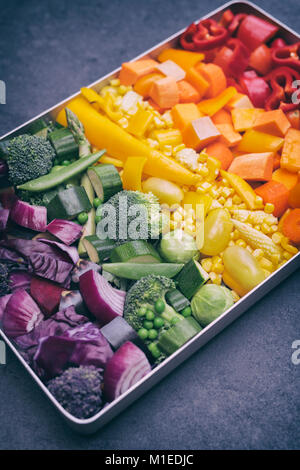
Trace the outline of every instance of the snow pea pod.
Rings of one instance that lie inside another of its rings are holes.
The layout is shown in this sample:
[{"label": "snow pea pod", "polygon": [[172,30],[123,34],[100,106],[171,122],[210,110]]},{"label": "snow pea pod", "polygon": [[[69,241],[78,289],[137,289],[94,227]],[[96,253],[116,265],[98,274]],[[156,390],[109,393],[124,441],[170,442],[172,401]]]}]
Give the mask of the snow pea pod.
[{"label": "snow pea pod", "polygon": [[105,154],[106,150],[105,149],[90,155],[86,157],[81,158],[73,163],[58,170],[47,174],[36,179],[27,182],[17,187],[20,189],[32,192],[41,192],[52,188],[61,184],[79,174],[95,163]]}]

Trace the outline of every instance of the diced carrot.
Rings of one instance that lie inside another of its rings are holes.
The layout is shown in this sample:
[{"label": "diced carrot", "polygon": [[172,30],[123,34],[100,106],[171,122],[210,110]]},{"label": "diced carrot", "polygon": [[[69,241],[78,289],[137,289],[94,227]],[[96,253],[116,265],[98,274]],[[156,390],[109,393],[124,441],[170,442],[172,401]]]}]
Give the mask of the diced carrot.
[{"label": "diced carrot", "polygon": [[203,76],[195,67],[192,67],[186,71],[186,80],[192,84],[197,90],[201,99],[205,94],[209,88],[210,84]]},{"label": "diced carrot", "polygon": [[158,57],[158,62],[163,62],[167,60],[171,60],[173,61],[186,71],[204,59],[204,55],[205,54],[178,49],[169,48],[171,49],[166,49],[162,51]]},{"label": "diced carrot", "polygon": [[286,169],[292,172],[300,172],[300,130],[295,130],[297,129],[290,128],[287,133],[285,137],[282,153],[281,162],[281,167]]},{"label": "diced carrot", "polygon": [[259,108],[255,108],[251,107],[253,108],[236,108],[232,109],[231,114],[234,128],[236,132],[242,132],[253,127],[254,123],[258,116],[260,114],[264,112],[264,110]]},{"label": "diced carrot", "polygon": [[228,111],[231,111],[232,109],[239,108],[245,108],[247,109],[252,108],[254,107],[248,96],[245,94],[239,93],[229,101],[225,107]]},{"label": "diced carrot", "polygon": [[176,105],[179,101],[179,97],[178,88],[176,80],[172,77],[165,77],[153,83],[151,88],[149,94],[153,101],[157,103],[160,108],[166,109],[171,108]]},{"label": "diced carrot", "polygon": [[183,80],[184,79],[186,74],[184,70],[177,64],[173,61],[172,60],[168,60],[164,62],[163,62],[156,67],[158,71],[162,73],[164,76],[168,76],[172,77],[177,81]]},{"label": "diced carrot", "polygon": [[218,95],[226,89],[227,83],[226,77],[221,67],[217,65],[211,63],[207,64],[201,63],[196,66],[196,70],[200,72],[203,77],[207,80],[210,85],[205,95],[208,98],[212,98]]},{"label": "diced carrot", "polygon": [[296,173],[292,173],[282,168],[279,168],[274,172],[272,176],[272,180],[277,181],[283,184],[287,187],[287,189],[291,190],[297,185],[298,181],[298,176]]},{"label": "diced carrot", "polygon": [[262,44],[256,48],[251,54],[250,56],[249,65],[255,70],[262,75],[266,75],[270,70],[272,66],[272,60],[271,49],[267,46],[264,44]]},{"label": "diced carrot", "polygon": [[289,121],[290,122],[292,127],[299,130],[300,128],[300,110],[297,109],[297,110],[290,111],[286,113],[286,116]]},{"label": "diced carrot", "polygon": [[162,114],[167,110],[164,108],[162,108],[150,98],[149,97],[148,102],[156,111],[157,111],[161,114]]},{"label": "diced carrot", "polygon": [[219,140],[229,147],[232,147],[237,145],[242,139],[241,135],[239,133],[235,132],[233,126],[230,124],[217,124],[216,126],[221,134],[221,136]]},{"label": "diced carrot", "polygon": [[202,149],[207,145],[215,140],[220,136],[220,133],[209,117],[205,116],[192,121],[186,126],[182,133],[183,141],[187,147],[190,147],[198,151]]},{"label": "diced carrot", "polygon": [[297,208],[293,210],[288,214],[283,222],[283,234],[292,242],[296,244],[300,244],[300,209],[298,208]]},{"label": "diced carrot", "polygon": [[230,113],[224,109],[222,109],[212,116],[212,120],[215,125],[218,124],[231,124],[232,126],[232,119]]},{"label": "diced carrot", "polygon": [[269,152],[265,153],[248,154],[234,158],[228,170],[231,173],[237,174],[244,179],[248,181],[270,181],[272,177],[273,165],[273,153]]},{"label": "diced carrot", "polygon": [[183,131],[187,124],[203,116],[200,112],[197,106],[193,103],[179,103],[172,108],[171,112],[175,127]]},{"label": "diced carrot", "polygon": [[285,211],[288,207],[288,203],[289,191],[284,184],[272,180],[268,182],[255,189],[256,194],[261,197],[262,197],[264,204],[268,203],[272,203],[275,208],[273,213],[275,217],[280,217]]},{"label": "diced carrot", "polygon": [[217,159],[221,162],[221,169],[226,170],[228,169],[232,162],[234,157],[231,151],[224,143],[220,142],[213,142],[206,147],[206,153]]},{"label": "diced carrot", "polygon": [[149,93],[153,83],[158,80],[159,80],[165,76],[160,73],[156,72],[144,76],[138,79],[134,86],[134,90],[135,92],[140,94],[141,95],[145,98],[149,97]]},{"label": "diced carrot", "polygon": [[273,160],[273,171],[278,169],[279,167],[280,169],[280,165],[281,155],[276,152],[274,155]]},{"label": "diced carrot", "polygon": [[289,198],[288,203],[289,201],[289,206],[293,208],[300,208],[300,183],[296,183],[298,184],[290,191]]},{"label": "diced carrot", "polygon": [[177,82],[179,95],[179,103],[197,103],[200,99],[200,95],[196,89],[195,87],[185,80],[182,80]]},{"label": "diced carrot", "polygon": [[284,137],[291,125],[289,121],[281,109],[277,109],[279,110],[274,110],[261,113],[257,116],[253,126],[253,129],[273,135],[279,136],[280,137]]},{"label": "diced carrot", "polygon": [[147,59],[145,60],[140,60],[133,62],[127,62],[122,64],[122,68],[119,77],[121,84],[128,86],[130,85],[134,85],[137,81],[141,77],[151,73],[155,72],[156,67],[159,63],[152,59]]}]

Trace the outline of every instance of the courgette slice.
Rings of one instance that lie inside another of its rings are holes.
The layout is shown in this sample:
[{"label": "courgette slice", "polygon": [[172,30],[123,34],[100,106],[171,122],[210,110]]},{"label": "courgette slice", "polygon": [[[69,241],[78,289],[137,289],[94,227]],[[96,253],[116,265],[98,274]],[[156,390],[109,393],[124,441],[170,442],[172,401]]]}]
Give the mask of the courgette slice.
[{"label": "courgette slice", "polygon": [[101,263],[106,260],[109,259],[112,251],[115,247],[115,242],[108,239],[103,240],[98,238],[97,235],[93,235],[87,236],[83,239],[83,244],[91,261],[95,263]]},{"label": "courgette slice", "polygon": [[59,192],[52,198],[47,206],[47,211],[48,217],[51,221],[55,218],[59,218],[63,219],[70,220],[76,217],[79,213],[84,212],[88,212],[92,207],[86,192],[84,188],[80,186],[74,186],[70,188]]},{"label": "courgette slice", "polygon": [[119,174],[115,166],[111,164],[102,164],[95,166],[88,169],[88,176],[98,197],[102,202],[106,202],[110,197],[119,192],[123,189],[122,182]]},{"label": "courgette slice", "polygon": [[50,133],[48,138],[52,145],[56,153],[56,156],[59,161],[75,159],[79,158],[79,147],[71,131],[67,128],[60,128],[62,129],[57,129]]},{"label": "courgette slice", "polygon": [[34,135],[42,137],[46,139],[47,137],[48,131],[48,127],[47,122],[43,119],[41,118],[31,124],[30,125],[27,130],[27,132],[33,135]]},{"label": "courgette slice", "polygon": [[183,295],[189,299],[191,299],[194,295],[199,289],[209,278],[208,274],[201,266],[196,260],[192,259],[187,263],[186,263],[177,278],[179,290],[181,291]]},{"label": "courgette slice", "polygon": [[177,288],[166,293],[166,299],[168,303],[169,304],[173,307],[176,312],[180,312],[185,308],[190,306],[190,302],[189,301]]},{"label": "courgette slice", "polygon": [[153,274],[165,276],[171,278],[175,277],[181,270],[183,268],[183,264],[165,263],[149,264],[127,263],[107,263],[102,265],[103,270],[119,277],[134,280],[138,280],[145,276]]},{"label": "courgette slice", "polygon": [[114,248],[111,253],[110,259],[112,263],[117,263],[121,262],[130,263],[157,263],[161,261],[160,256],[152,245],[144,240],[136,240],[134,241],[130,241]]},{"label": "courgette slice", "polygon": [[176,351],[188,341],[192,338],[203,329],[196,320],[192,317],[187,317],[177,323],[159,336],[158,343],[159,348],[168,355],[170,355]]}]

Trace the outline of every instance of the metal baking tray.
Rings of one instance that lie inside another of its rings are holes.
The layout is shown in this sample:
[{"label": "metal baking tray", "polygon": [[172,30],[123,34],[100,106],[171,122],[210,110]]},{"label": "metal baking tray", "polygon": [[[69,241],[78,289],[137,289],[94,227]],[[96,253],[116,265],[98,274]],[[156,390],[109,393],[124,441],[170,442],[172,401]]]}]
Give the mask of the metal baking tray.
[{"label": "metal baking tray", "polygon": [[[249,293],[182,347],[121,396],[108,405],[93,417],[85,420],[77,419],[64,410],[24,359],[12,343],[0,329],[0,335],[4,340],[37,384],[43,391],[70,427],[81,434],[90,434],[98,430],[166,376],[170,372],[226,327],[300,266],[300,252]],[[280,34],[289,44],[300,40],[300,35],[251,2],[242,2],[230,1],[202,18],[211,18],[219,20],[225,10],[230,7],[234,13],[251,13],[268,20],[280,27]],[[60,110],[74,97],[79,94],[79,92],[1,137],[0,140],[25,132],[27,127],[39,117],[55,118]],[[178,39],[183,29],[144,53],[133,59],[134,60],[146,57],[156,58],[161,51],[178,43]],[[121,68],[119,68],[88,86],[98,91],[112,79],[116,77]]]}]

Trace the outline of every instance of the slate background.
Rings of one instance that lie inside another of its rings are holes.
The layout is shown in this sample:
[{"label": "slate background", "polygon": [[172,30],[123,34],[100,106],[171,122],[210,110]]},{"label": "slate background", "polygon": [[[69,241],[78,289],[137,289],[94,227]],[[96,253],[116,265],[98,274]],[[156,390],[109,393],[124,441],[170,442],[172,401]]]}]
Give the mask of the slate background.
[{"label": "slate background", "polygon": [[[79,436],[68,429],[42,394],[9,351],[6,366],[0,366],[0,449],[282,449],[297,449],[300,445],[299,367],[291,364],[292,342],[300,338],[299,323],[299,287],[300,275],[298,271],[138,401],[97,434],[87,437]],[[8,131],[75,92],[82,86],[90,83],[119,66],[121,62],[132,58],[224,2],[213,0],[147,0],[89,0],[85,3],[78,0],[27,1],[0,0],[0,79],[5,81],[7,86],[7,105],[0,105],[0,136]],[[299,28],[300,3],[290,0],[262,0],[256,2],[294,29]]]}]

